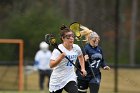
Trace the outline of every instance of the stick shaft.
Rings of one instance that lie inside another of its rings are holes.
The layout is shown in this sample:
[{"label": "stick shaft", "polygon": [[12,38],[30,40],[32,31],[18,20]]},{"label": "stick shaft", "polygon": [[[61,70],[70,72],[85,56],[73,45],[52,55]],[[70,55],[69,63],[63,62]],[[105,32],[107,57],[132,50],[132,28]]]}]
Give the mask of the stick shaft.
[{"label": "stick shaft", "polygon": [[[78,69],[83,75],[83,73],[72,61],[66,56],[64,57],[72,64],[77,68],[75,69]],[[58,47],[57,45],[56,49],[57,49],[61,52],[59,53],[63,53]]]}]

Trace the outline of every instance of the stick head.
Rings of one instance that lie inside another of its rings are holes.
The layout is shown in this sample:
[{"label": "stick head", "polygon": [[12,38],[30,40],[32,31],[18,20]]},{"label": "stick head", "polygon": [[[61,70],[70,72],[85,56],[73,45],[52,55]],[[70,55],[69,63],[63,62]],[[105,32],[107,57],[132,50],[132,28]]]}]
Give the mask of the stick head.
[{"label": "stick head", "polygon": [[76,37],[77,40],[81,39],[84,35],[85,38],[86,39],[81,41],[87,41],[87,38],[90,33],[93,32],[93,31],[88,28],[87,27],[82,25],[77,22],[73,22],[70,26],[70,28],[74,33]]},{"label": "stick head", "polygon": [[53,34],[46,34],[45,37],[45,42],[50,45],[56,45],[56,40]]},{"label": "stick head", "polygon": [[80,30],[80,24],[77,22],[72,22],[74,23],[70,24],[69,28],[73,31],[76,37],[80,38],[81,37]]}]

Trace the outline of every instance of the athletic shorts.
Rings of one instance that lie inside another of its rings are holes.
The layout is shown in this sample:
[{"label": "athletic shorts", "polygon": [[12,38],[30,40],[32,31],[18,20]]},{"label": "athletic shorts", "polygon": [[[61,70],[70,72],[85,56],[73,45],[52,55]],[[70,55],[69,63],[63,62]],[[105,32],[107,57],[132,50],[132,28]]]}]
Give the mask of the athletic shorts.
[{"label": "athletic shorts", "polygon": [[100,85],[101,79],[101,72],[100,74],[96,75],[96,79],[92,76],[87,77],[89,76],[87,76],[82,79],[77,79],[78,81],[78,89],[79,89],[83,90],[88,89],[90,83],[91,84],[96,84]]}]

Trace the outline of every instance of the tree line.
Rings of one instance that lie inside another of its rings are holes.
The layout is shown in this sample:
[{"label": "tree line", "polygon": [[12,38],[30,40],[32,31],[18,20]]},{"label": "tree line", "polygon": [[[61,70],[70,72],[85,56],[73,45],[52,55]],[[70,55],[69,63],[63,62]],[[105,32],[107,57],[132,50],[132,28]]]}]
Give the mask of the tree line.
[{"label": "tree line", "polygon": [[[54,33],[57,37],[58,41],[59,39],[58,33],[59,31],[59,27],[63,24],[69,25],[72,22],[76,21],[88,27],[99,34],[101,38],[101,42],[100,44],[103,48],[105,59],[111,64],[113,64],[114,60],[114,51],[115,44],[114,46],[115,28],[115,8],[116,0],[1,0],[0,3],[0,38],[6,38],[23,39],[25,43],[24,49],[25,47],[24,55],[25,60],[33,60],[33,58],[35,54],[39,47],[39,43],[43,40],[44,40],[44,35],[47,33]],[[139,4],[140,2],[139,2],[135,0],[120,0],[119,13],[119,21],[120,19],[119,28],[119,60],[120,64],[137,64],[140,59],[138,55],[140,50],[138,47],[140,46],[139,43],[140,39],[139,37],[139,33],[137,30],[139,27],[139,23],[138,19],[140,19],[138,16],[139,14],[138,10],[139,8],[138,6],[135,8],[135,3]],[[17,56],[18,52],[17,46],[13,46],[11,45],[5,46],[7,45],[2,45],[0,46],[1,50],[0,59],[3,60],[14,60],[14,58],[10,56],[12,55],[13,56]],[[12,46],[10,50],[6,51],[8,53],[7,57],[3,55],[4,52],[6,56],[5,50],[7,50],[8,46],[9,46]],[[132,31],[135,32],[132,37]],[[132,9],[138,9],[135,11]],[[136,14],[136,16],[133,15]],[[13,54],[10,53],[15,53]],[[133,58],[130,57],[132,56]]]}]

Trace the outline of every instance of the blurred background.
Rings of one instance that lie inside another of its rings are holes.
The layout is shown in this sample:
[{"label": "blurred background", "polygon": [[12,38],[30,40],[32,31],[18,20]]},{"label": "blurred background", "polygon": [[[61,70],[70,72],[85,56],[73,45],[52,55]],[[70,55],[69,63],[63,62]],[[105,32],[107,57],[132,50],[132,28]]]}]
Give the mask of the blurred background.
[{"label": "blurred background", "polygon": [[[99,34],[101,38],[100,46],[103,48],[104,57],[108,65],[112,67],[111,71],[102,71],[102,80],[101,84],[100,93],[112,93],[116,92],[123,93],[140,93],[140,74],[139,76],[140,70],[140,30],[139,32],[140,26],[140,0],[0,0],[0,39],[18,39],[23,40],[24,44],[23,53],[23,66],[33,65],[35,53],[39,48],[39,43],[44,40],[45,34],[49,33],[53,33],[59,41],[59,34],[58,36],[60,25],[64,24],[68,26],[73,22],[78,22],[83,25],[86,26]],[[19,90],[19,46],[18,44],[4,43],[0,43],[0,91],[13,90]],[[38,79],[37,72],[32,73],[27,75],[24,70],[22,73],[23,77],[23,85],[22,90],[29,91],[35,90],[39,90],[38,83]],[[50,51],[54,48],[50,47]],[[79,43],[78,41],[74,43]]]}]

